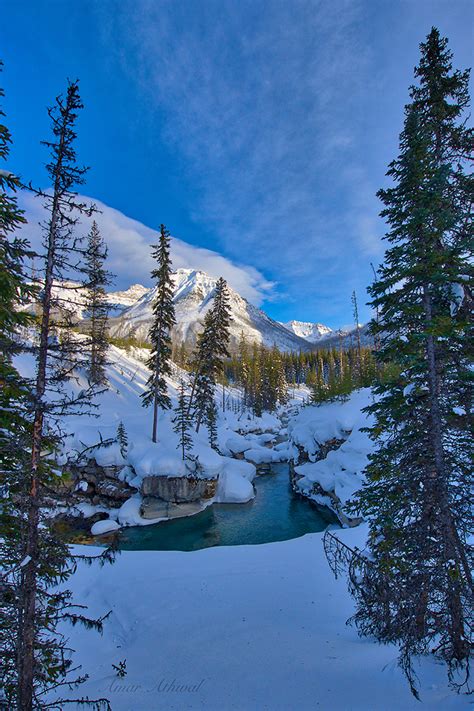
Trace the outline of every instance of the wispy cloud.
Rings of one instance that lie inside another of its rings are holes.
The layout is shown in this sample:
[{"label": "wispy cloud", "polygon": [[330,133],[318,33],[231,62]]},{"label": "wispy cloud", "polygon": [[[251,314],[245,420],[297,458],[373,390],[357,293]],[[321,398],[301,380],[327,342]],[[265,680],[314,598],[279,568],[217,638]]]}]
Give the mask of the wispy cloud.
[{"label": "wispy cloud", "polygon": [[[301,0],[256,2],[210,1],[203,3],[123,2],[112,26],[108,15],[107,36],[128,72],[141,84],[149,109],[165,116],[164,138],[177,150],[198,189],[193,204],[193,218],[209,226],[215,236],[217,248],[237,259],[242,257],[286,283],[289,299],[297,292],[299,279],[320,275],[336,264],[343,279],[347,263],[381,251],[376,229],[377,205],[365,197],[369,177],[347,171],[360,131],[361,94],[368,89],[370,52],[359,29],[364,19],[359,0],[340,0],[334,3]],[[323,298],[333,289],[328,281],[319,279],[318,295]]]},{"label": "wispy cloud", "polygon": [[[107,266],[116,276],[116,284],[120,287],[126,287],[133,283],[150,284],[150,272],[155,266],[150,254],[150,245],[157,242],[157,233],[152,229],[97,200],[83,198],[97,206],[98,210],[94,217],[108,246],[109,251]],[[183,268],[201,270],[215,277],[223,276],[233,288],[253,303],[259,305],[265,299],[271,297],[274,285],[270,282],[254,267],[236,263],[211,250],[194,246],[174,236],[171,245],[171,254],[174,269]],[[41,202],[29,193],[22,193],[20,197],[20,205],[24,209],[28,224],[22,228],[22,233],[38,251],[41,247],[42,235],[39,223],[45,220],[45,214]],[[84,218],[76,230],[86,235],[92,219]]]}]

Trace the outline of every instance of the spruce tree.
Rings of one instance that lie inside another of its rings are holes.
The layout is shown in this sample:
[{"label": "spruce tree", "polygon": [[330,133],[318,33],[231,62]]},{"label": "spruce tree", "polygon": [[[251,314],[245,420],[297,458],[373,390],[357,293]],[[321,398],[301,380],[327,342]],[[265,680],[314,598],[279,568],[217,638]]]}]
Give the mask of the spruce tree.
[{"label": "spruce tree", "polygon": [[[100,629],[103,620],[90,620],[74,609],[70,592],[63,586],[74,570],[74,557],[67,545],[57,538],[42,507],[45,490],[56,482],[54,456],[61,439],[60,423],[66,415],[90,410],[92,390],[84,389],[76,395],[63,389],[70,374],[70,368],[58,368],[56,364],[74,360],[81,348],[72,340],[52,337],[63,324],[53,323],[53,309],[59,304],[53,293],[53,282],[79,267],[83,250],[73,230],[81,214],[91,214],[90,207],[79,201],[74,187],[83,183],[86,169],[77,165],[74,145],[76,137],[75,126],[78,110],[82,108],[77,82],[70,82],[65,97],[58,96],[53,107],[48,110],[52,125],[53,140],[43,142],[50,149],[50,161],[46,167],[52,186],[51,192],[37,191],[49,216],[43,225],[45,238],[40,305],[39,344],[32,346],[37,355],[36,376],[31,384],[30,431],[29,443],[30,457],[28,465],[23,469],[22,494],[16,501],[22,528],[22,561],[17,580],[18,597],[15,603],[17,611],[16,668],[17,682],[11,693],[11,705],[23,711],[46,707],[45,695],[53,689],[56,693],[65,685],[72,688],[85,677],[71,678],[73,667],[64,636],[57,627],[61,619],[67,619]],[[101,699],[89,702],[97,708],[108,708],[107,701]],[[111,558],[107,550],[101,558]],[[64,702],[57,700],[58,708]],[[51,592],[60,583],[60,588]]]},{"label": "spruce tree", "polygon": [[152,352],[147,364],[151,372],[147,385],[147,389],[142,396],[144,406],[153,406],[152,442],[157,442],[157,436],[158,408],[171,409],[171,401],[168,394],[165,376],[171,374],[171,355],[172,349],[171,330],[175,323],[175,315],[173,299],[173,287],[170,252],[170,234],[163,223],[160,227],[159,243],[153,247],[152,256],[158,261],[158,268],[152,271],[152,276],[157,282],[155,299],[153,305],[154,320],[150,330],[149,336],[152,346]]},{"label": "spruce tree", "polygon": [[128,438],[125,427],[121,420],[117,428],[117,441],[119,445],[121,454],[124,459],[126,459],[128,450]]},{"label": "spruce tree", "polygon": [[361,345],[360,328],[358,307],[357,296],[355,291],[353,291],[351,299],[353,308],[353,313],[355,328],[356,336],[357,358],[357,364],[359,384],[362,376],[362,362]]},{"label": "spruce tree", "polygon": [[189,458],[189,453],[192,447],[192,438],[190,434],[191,422],[188,410],[188,399],[186,395],[184,380],[181,380],[177,405],[175,411],[175,415],[173,419],[174,424],[173,429],[178,436],[179,440],[177,447],[181,449],[182,459],[184,461]]},{"label": "spruce tree", "polygon": [[209,444],[214,450],[218,451],[218,442],[217,423],[218,413],[214,398],[209,403],[207,408],[205,420],[208,431],[208,438]]},{"label": "spruce tree", "polygon": [[468,103],[468,72],[453,71],[446,41],[434,27],[421,47],[421,61],[415,71],[418,84],[411,88],[398,158],[391,163],[388,172],[394,186],[378,192],[389,228],[385,239],[390,243],[377,279],[371,287],[372,305],[379,314],[371,329],[379,339],[378,362],[391,366],[375,391],[378,399],[367,409],[376,419],[369,433],[377,445],[367,470],[367,480],[354,507],[369,521],[369,558],[362,562],[360,555],[353,558],[351,580],[358,607],[354,618],[361,633],[375,635],[380,641],[400,644],[400,663],[409,680],[413,693],[417,694],[412,657],[433,650],[447,663],[450,681],[460,686],[469,678],[469,654],[472,647],[472,547],[467,544],[473,514],[471,508],[473,441],[469,431],[472,391],[469,302],[472,293],[473,181],[467,170],[474,143],[473,131],[465,127],[464,118]]},{"label": "spruce tree", "polygon": [[189,411],[193,407],[196,420],[196,431],[198,432],[203,418],[209,425],[209,417],[212,417],[216,379],[223,371],[224,358],[230,357],[229,349],[230,333],[229,328],[231,318],[227,285],[224,279],[220,277],[215,287],[212,307],[206,313],[203,330],[199,335],[194,360],[194,370],[195,374],[190,398]]},{"label": "spruce tree", "polygon": [[89,346],[89,361],[87,365],[87,370],[90,383],[94,385],[105,385],[107,381],[105,371],[108,346],[107,334],[108,312],[108,305],[105,287],[111,283],[111,274],[103,267],[107,256],[107,248],[99,230],[97,223],[93,221],[91,229],[88,235],[84,261],[84,265],[86,296],[85,306],[88,319],[86,330],[90,340]]},{"label": "spruce tree", "polygon": [[[17,236],[16,232],[26,221],[22,212],[18,207],[16,193],[21,186],[19,179],[3,165],[0,169],[0,528],[2,533],[0,547],[0,656],[2,660],[0,667],[0,687],[3,691],[3,700],[12,708],[17,707],[18,663],[17,657],[21,569],[24,558],[25,519],[23,506],[18,506],[19,500],[25,501],[25,479],[24,472],[28,465],[25,449],[31,436],[31,424],[28,416],[30,401],[28,385],[14,367],[12,358],[23,351],[19,330],[31,324],[32,317],[20,309],[33,295],[31,287],[27,283],[25,267],[32,254],[28,243]],[[3,162],[8,160],[11,141],[11,135],[6,126],[0,123],[0,158]],[[0,107],[0,120],[5,115]],[[5,95],[0,87],[0,98]]]}]

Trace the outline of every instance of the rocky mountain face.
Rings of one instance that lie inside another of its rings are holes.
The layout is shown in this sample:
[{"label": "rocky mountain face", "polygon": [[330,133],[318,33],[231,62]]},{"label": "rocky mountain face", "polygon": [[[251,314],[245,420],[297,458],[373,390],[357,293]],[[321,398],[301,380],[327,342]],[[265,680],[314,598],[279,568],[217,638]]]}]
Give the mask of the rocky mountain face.
[{"label": "rocky mountain face", "polygon": [[[205,315],[211,305],[217,280],[201,271],[185,269],[178,269],[174,276],[174,301],[177,325],[174,330],[174,337],[179,341],[183,341],[190,347],[194,345]],[[310,347],[308,341],[294,333],[272,319],[260,309],[252,305],[229,286],[230,303],[232,320],[231,325],[231,347],[235,347],[243,332],[249,343],[258,342],[270,347],[275,345],[281,350],[306,350]],[[152,307],[156,292],[153,288],[147,290],[135,303],[110,320],[110,334],[116,337],[132,337],[146,341],[152,320]]]},{"label": "rocky mountain face", "polygon": [[[345,329],[337,331],[332,331],[326,335],[322,336],[316,345],[326,348],[338,348],[342,345],[342,349],[348,349],[357,346],[357,338],[356,327],[349,329]],[[369,324],[359,325],[359,333],[361,345],[370,347],[374,345],[374,340],[369,331]]]},{"label": "rocky mountain face", "polygon": [[[316,345],[338,345],[338,335],[323,324],[293,321],[283,324],[272,319],[261,309],[252,305],[229,286],[231,317],[231,348],[235,348],[243,333],[249,343],[261,343],[268,347],[276,346],[283,351],[309,350]],[[190,348],[194,346],[205,315],[212,303],[217,280],[202,271],[187,269],[178,269],[174,275],[174,302],[177,321],[173,336],[176,341],[183,342]],[[146,342],[153,317],[152,309],[157,288],[148,288],[140,284],[135,284],[124,290],[107,293],[109,308],[109,332],[112,337],[125,338],[132,337]],[[54,283],[53,294],[55,305],[54,312],[67,310],[78,323],[87,319],[88,315],[85,309],[86,295],[84,288],[76,282],[64,281]],[[35,305],[29,304],[26,308],[34,313]],[[349,346],[350,333],[343,337]]]},{"label": "rocky mountain face", "polygon": [[332,333],[332,329],[320,323],[304,322],[294,320],[281,324],[289,331],[311,343],[315,343]]}]

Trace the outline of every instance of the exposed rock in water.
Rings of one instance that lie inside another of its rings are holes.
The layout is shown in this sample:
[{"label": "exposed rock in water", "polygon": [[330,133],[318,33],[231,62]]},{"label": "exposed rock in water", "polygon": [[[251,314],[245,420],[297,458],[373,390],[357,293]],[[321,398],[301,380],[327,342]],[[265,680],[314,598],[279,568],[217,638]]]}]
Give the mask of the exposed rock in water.
[{"label": "exposed rock in water", "polygon": [[104,512],[98,512],[89,517],[81,516],[74,516],[67,512],[63,512],[54,517],[53,528],[59,535],[66,537],[72,531],[76,533],[82,533],[89,535],[91,526],[95,523],[109,518],[108,514]]},{"label": "exposed rock in water", "polygon": [[200,512],[207,506],[204,502],[200,500],[183,503],[177,503],[165,501],[154,496],[147,496],[143,499],[140,511],[141,516],[146,519],[153,519],[160,518],[173,519],[192,515]]},{"label": "exposed rock in water", "polygon": [[169,502],[179,503],[196,501],[202,499],[209,499],[215,496],[217,488],[217,479],[204,479],[196,477],[178,477],[156,476],[148,476],[143,479],[141,491],[144,496],[151,496]]}]

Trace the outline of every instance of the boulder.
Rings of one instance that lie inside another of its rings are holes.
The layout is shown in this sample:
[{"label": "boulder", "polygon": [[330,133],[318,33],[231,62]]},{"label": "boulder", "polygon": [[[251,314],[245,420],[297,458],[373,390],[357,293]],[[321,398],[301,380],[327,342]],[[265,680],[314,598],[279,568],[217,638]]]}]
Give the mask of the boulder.
[{"label": "boulder", "polygon": [[203,499],[209,499],[215,496],[217,488],[217,479],[205,479],[196,477],[148,476],[143,478],[141,490],[144,496],[150,496],[158,498],[168,502],[180,503],[191,502]]},{"label": "boulder", "polygon": [[121,502],[127,501],[134,492],[134,490],[125,482],[105,478],[98,481],[95,487],[95,493],[102,497],[106,497],[106,498]]},{"label": "boulder", "polygon": [[146,496],[142,502],[140,512],[141,516],[146,519],[158,519],[156,518],[171,519],[193,515],[200,512],[205,508],[205,504],[201,501],[196,501],[185,503],[175,503],[162,500],[152,496]]}]

